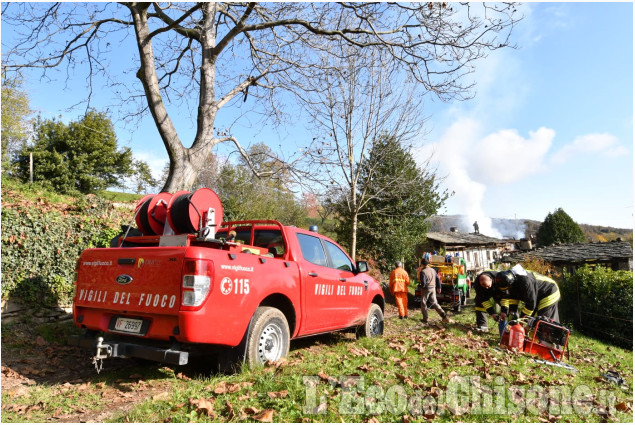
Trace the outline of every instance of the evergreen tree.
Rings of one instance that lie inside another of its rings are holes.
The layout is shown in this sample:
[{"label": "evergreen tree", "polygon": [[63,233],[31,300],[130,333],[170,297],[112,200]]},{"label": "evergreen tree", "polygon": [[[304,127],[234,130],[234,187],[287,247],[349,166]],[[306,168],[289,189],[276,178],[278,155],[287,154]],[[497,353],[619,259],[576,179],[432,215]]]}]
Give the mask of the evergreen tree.
[{"label": "evergreen tree", "polygon": [[[365,196],[368,200],[360,212],[360,222],[357,232],[359,250],[380,259],[380,267],[386,272],[397,259],[412,263],[416,262],[415,253],[416,246],[424,241],[428,226],[424,220],[435,214],[448,197],[447,192],[440,191],[438,182],[434,173],[426,168],[420,168],[407,148],[394,138],[384,135],[373,144],[368,157],[361,165],[362,176],[360,180],[366,183],[359,189],[366,192]],[[346,210],[345,205],[340,201],[339,206],[340,217],[344,218],[338,227],[338,233],[342,241],[350,231],[350,222],[343,214]]]},{"label": "evergreen tree", "polygon": [[584,233],[580,227],[562,208],[558,208],[553,214],[549,213],[539,228],[537,234],[537,242],[539,246],[547,246],[559,243],[580,243],[585,242],[585,237]]},{"label": "evergreen tree", "polygon": [[19,174],[26,182],[29,178],[29,154],[33,153],[33,180],[62,193],[71,193],[77,191],[84,193],[91,193],[113,186],[120,186],[122,177],[134,175],[132,152],[129,148],[117,149],[117,142],[113,124],[106,114],[90,110],[80,120],[66,124],[54,119],[50,120],[38,118],[35,127],[35,141],[33,146],[24,146],[18,156],[17,163]]}]

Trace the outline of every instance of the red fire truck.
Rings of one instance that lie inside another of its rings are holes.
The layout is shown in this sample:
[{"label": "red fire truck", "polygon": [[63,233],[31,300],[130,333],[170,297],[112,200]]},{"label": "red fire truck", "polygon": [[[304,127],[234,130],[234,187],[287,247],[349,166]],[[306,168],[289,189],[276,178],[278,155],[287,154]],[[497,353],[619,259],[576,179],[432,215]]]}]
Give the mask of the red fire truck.
[{"label": "red fire truck", "polygon": [[86,330],[85,334],[71,338],[70,343],[95,350],[94,361],[112,357],[134,357],[181,365],[188,363],[190,355],[216,353],[220,364],[227,361],[243,360],[252,365],[275,361],[288,355],[290,339],[351,328],[363,336],[380,336],[383,332],[384,297],[380,284],[367,274],[367,262],[354,262],[336,242],[316,232],[283,225],[276,221],[251,220],[216,224],[222,217],[222,203],[211,189],[201,189],[193,193],[184,191],[145,196],[137,205],[135,221],[141,236],[132,236],[130,231],[116,239],[110,248],[87,249],[80,256],[77,265],[76,291],[73,308],[75,324]]}]

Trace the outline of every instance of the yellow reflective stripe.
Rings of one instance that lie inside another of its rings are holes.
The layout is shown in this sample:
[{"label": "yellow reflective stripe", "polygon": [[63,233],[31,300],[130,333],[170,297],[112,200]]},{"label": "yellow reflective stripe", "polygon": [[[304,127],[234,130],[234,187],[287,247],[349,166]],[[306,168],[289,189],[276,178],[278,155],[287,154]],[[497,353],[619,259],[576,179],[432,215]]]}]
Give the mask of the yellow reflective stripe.
[{"label": "yellow reflective stripe", "polygon": [[511,299],[509,300],[507,300],[509,305],[517,305],[519,304],[519,300]]},{"label": "yellow reflective stripe", "polygon": [[537,310],[540,310],[545,308],[553,304],[559,300],[560,298],[560,293],[558,288],[554,293],[544,298],[540,301],[538,305]]},{"label": "yellow reflective stripe", "polygon": [[487,309],[493,306],[493,304],[488,300],[486,301],[485,301],[481,303],[484,308]]},{"label": "yellow reflective stripe", "polygon": [[478,311],[486,312],[486,309],[481,307],[475,307],[475,310]]},{"label": "yellow reflective stripe", "polygon": [[532,314],[532,310],[530,310],[524,307],[522,311],[522,313],[526,315],[530,315]]},{"label": "yellow reflective stripe", "polygon": [[500,303],[502,307],[508,307],[509,305],[509,301],[511,300],[503,299],[502,299]]},{"label": "yellow reflective stripe", "polygon": [[534,272],[531,273],[537,278],[537,279],[551,283],[556,284],[555,280],[552,279],[544,275]]}]

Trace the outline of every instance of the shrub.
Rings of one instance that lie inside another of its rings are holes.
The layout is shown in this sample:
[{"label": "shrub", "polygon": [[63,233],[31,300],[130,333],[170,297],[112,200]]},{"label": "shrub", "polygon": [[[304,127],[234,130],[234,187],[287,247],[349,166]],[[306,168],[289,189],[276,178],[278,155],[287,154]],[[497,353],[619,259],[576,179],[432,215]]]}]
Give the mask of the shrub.
[{"label": "shrub", "polygon": [[578,329],[589,335],[627,347],[632,347],[633,323],[633,271],[616,271],[599,266],[594,269],[587,265],[579,269],[573,274],[565,273],[563,283],[561,287],[562,299],[567,301],[560,303],[560,312],[563,317],[568,320]]},{"label": "shrub", "polygon": [[558,272],[558,269],[548,262],[538,257],[532,256],[528,256],[521,264],[524,269],[533,271],[538,273],[552,278],[558,280],[562,277]]},{"label": "shrub", "polygon": [[105,247],[120,230],[120,225],[129,219],[129,211],[124,215],[107,202],[94,196],[80,196],[74,204],[52,204],[43,197],[32,200],[26,199],[18,192],[3,190],[3,206],[1,214],[2,234],[1,238],[2,250],[2,260],[1,267],[2,277],[1,290],[2,298],[13,297],[28,305],[37,306],[68,305],[72,299],[74,274],[76,262],[82,250],[92,247]]}]

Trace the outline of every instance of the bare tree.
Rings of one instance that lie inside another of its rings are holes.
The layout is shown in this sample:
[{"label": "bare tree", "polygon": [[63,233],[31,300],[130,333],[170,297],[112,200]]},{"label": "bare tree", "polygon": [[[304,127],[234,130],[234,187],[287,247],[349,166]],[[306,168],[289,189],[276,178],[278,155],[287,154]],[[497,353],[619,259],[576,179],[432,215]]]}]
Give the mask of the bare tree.
[{"label": "bare tree", "polygon": [[[219,111],[231,105],[236,106],[250,96],[269,104],[268,113],[275,115],[281,113],[276,95],[288,90],[302,91],[307,78],[325,72],[319,60],[324,53],[341,58],[355,51],[372,50],[381,53],[428,90],[445,99],[463,98],[472,85],[461,77],[473,71],[473,62],[491,50],[508,45],[509,35],[516,21],[514,6],[508,4],[482,5],[477,16],[471,4],[421,3],[406,4],[384,3],[146,3],[5,3],[2,10],[3,24],[13,32],[8,46],[3,36],[3,69],[39,68],[48,77],[47,70],[63,66],[70,77],[79,63],[87,66],[88,103],[99,88],[93,86],[95,77],[103,76],[113,91],[121,96],[121,106],[138,105],[140,109],[127,111],[128,116],[150,112],[170,158],[169,176],[163,190],[172,191],[190,188],[213,145],[225,142],[234,143],[244,157],[248,155],[229,129],[215,129]],[[141,84],[132,88],[123,86],[118,75],[111,75],[110,55],[122,55],[119,46],[132,36],[139,52],[134,71]],[[168,107],[189,107],[196,118],[196,133],[188,148],[181,142]]]},{"label": "bare tree", "polygon": [[[373,184],[375,166],[379,166],[381,159],[374,163],[368,161],[368,155],[373,145],[383,137],[392,137],[400,143],[406,143],[419,134],[425,121],[422,110],[423,96],[417,96],[412,81],[404,81],[397,68],[391,67],[391,60],[370,52],[369,56],[349,54],[343,60],[326,56],[324,60],[332,70],[306,84],[310,89],[302,100],[314,122],[314,130],[318,135],[306,149],[304,167],[309,170],[311,181],[345,200],[347,220],[351,223],[350,255],[355,259],[358,221],[363,208],[370,200],[396,188],[409,186],[402,175],[396,174],[384,182],[384,187],[368,191]],[[366,164],[365,170],[361,166],[362,162]],[[380,214],[384,211],[373,211]]]}]

